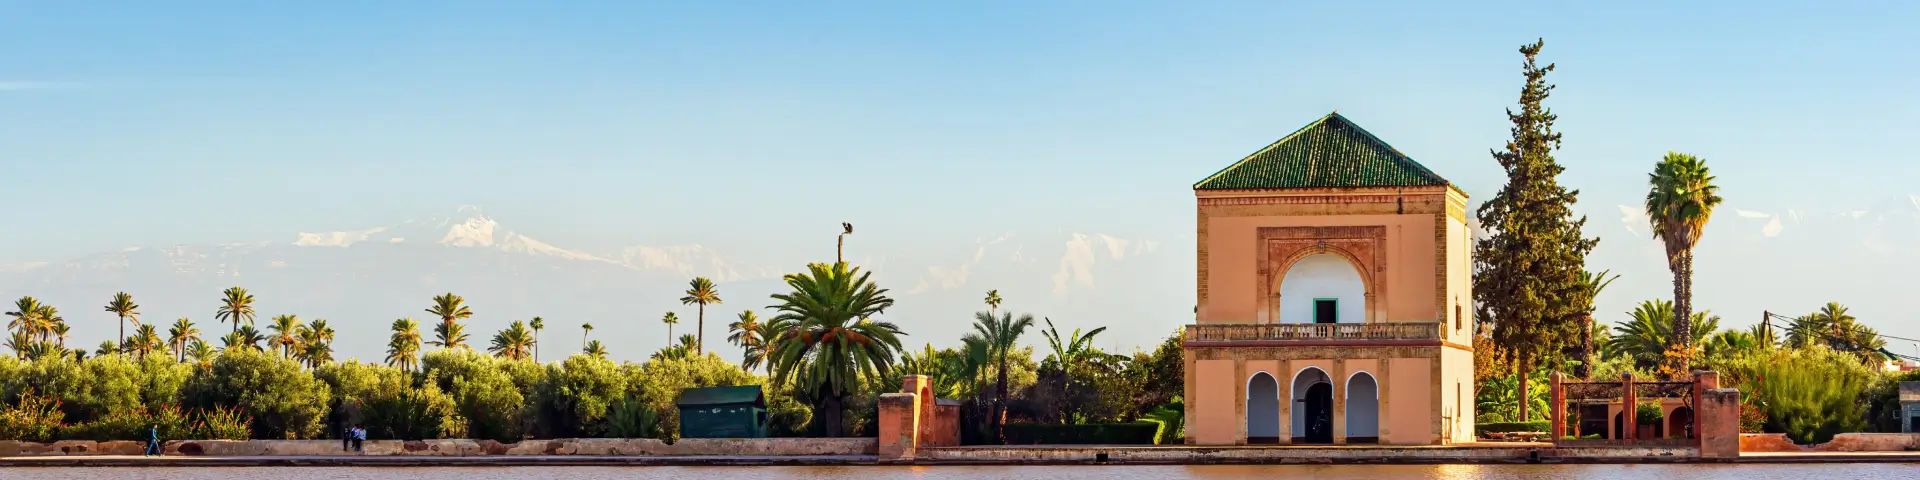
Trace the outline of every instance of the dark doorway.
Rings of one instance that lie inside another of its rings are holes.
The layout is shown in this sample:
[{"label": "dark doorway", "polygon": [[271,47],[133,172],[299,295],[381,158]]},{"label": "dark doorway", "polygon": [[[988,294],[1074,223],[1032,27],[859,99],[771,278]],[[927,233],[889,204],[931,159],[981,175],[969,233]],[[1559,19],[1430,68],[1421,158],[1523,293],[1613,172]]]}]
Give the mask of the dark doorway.
[{"label": "dark doorway", "polygon": [[1328,324],[1337,322],[1337,299],[1314,299],[1314,323]]},{"label": "dark doorway", "polygon": [[1693,430],[1694,424],[1693,413],[1690,408],[1682,406],[1677,408],[1667,417],[1668,421],[1666,431],[1671,436],[1675,438],[1682,438],[1691,439],[1695,438]]},{"label": "dark doorway", "polygon": [[1623,429],[1623,414],[1615,413],[1613,420],[1613,435],[1608,439],[1619,440],[1627,438],[1624,434]]},{"label": "dark doorway", "polygon": [[1331,385],[1327,383],[1317,383],[1309,387],[1304,398],[1300,400],[1304,415],[1304,437],[1295,443],[1332,443],[1333,438],[1332,397]]}]

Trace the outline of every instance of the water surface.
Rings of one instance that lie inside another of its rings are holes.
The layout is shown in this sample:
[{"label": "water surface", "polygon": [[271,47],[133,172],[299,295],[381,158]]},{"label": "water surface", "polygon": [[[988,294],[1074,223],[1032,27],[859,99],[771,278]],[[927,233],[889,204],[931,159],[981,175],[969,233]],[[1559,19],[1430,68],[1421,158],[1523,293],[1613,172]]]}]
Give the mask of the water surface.
[{"label": "water surface", "polygon": [[0,479],[216,479],[283,480],[353,479],[384,480],[415,479],[432,480],[561,479],[607,480],[636,478],[702,480],[841,479],[854,480],[883,479],[982,480],[1009,479],[1080,479],[1103,480],[1289,478],[1334,479],[1481,479],[1504,480],[1537,479],[1575,480],[1596,479],[1669,480],[1767,480],[1920,479],[1920,464],[1890,464],[1696,465],[1344,465],[1320,466],[952,466],[892,467],[868,466],[826,467],[199,467],[170,468],[0,468]]}]

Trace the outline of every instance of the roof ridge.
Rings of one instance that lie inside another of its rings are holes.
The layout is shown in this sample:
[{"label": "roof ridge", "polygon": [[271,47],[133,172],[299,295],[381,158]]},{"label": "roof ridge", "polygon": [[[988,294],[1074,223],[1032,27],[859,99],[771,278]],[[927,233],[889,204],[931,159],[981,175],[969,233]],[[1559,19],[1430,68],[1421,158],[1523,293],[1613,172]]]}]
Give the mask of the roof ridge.
[{"label": "roof ridge", "polygon": [[1332,118],[1338,117],[1351,125],[1351,121],[1339,116],[1337,109],[1299,128],[1285,136],[1254,152],[1245,156],[1240,160],[1219,170],[1193,185],[1196,188],[1233,169],[1272,149],[1285,143],[1306,131],[1327,121]]}]

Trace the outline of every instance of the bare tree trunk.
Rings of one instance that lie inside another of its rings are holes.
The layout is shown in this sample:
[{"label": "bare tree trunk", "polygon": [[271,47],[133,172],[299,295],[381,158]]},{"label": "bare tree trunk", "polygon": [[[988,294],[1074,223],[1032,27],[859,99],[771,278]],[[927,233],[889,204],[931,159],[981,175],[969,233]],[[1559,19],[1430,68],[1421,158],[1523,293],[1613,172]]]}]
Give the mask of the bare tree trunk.
[{"label": "bare tree trunk", "polygon": [[1008,387],[1007,362],[1003,353],[997,369],[996,390],[993,413],[991,418],[996,440],[1004,445],[1006,441],[1004,433]]},{"label": "bare tree trunk", "polygon": [[844,240],[844,235],[837,236],[836,259],[836,263],[843,262]]},{"label": "bare tree trunk", "polygon": [[[1529,420],[1528,414],[1530,401],[1529,392],[1529,372],[1530,368],[1527,362],[1528,357],[1525,348],[1516,349],[1516,367],[1518,371],[1518,387],[1519,392],[1518,409],[1518,421],[1524,422]],[[1455,412],[1464,412],[1465,408],[1458,408]]]},{"label": "bare tree trunk", "polygon": [[[1688,251],[1680,254],[1673,267],[1674,279],[1674,327],[1672,332],[1673,338],[1669,340],[1670,344],[1682,347],[1682,352],[1691,352],[1693,333],[1690,296],[1691,292],[1692,254]],[[1672,360],[1677,373],[1687,371],[1689,362],[1686,355]]]},{"label": "bare tree trunk", "polygon": [[697,329],[696,352],[697,356],[704,355],[704,303],[700,303],[697,308]]},{"label": "bare tree trunk", "polygon": [[1576,377],[1584,379],[1588,377],[1591,371],[1590,366],[1595,356],[1593,346],[1592,326],[1594,321],[1591,314],[1584,316],[1580,324],[1581,328],[1579,336],[1579,350],[1576,358],[1580,363],[1574,367],[1574,373]]}]

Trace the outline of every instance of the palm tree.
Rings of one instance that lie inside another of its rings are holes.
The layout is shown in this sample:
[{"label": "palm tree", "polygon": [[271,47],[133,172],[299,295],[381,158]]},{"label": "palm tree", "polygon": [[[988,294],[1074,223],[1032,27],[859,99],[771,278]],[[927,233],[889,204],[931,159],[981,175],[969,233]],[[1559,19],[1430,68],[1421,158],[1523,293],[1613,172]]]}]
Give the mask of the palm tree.
[{"label": "palm tree", "polygon": [[1100,327],[1087,332],[1083,336],[1077,327],[1069,336],[1062,336],[1049,318],[1043,318],[1048,328],[1041,332],[1046,339],[1053,353],[1052,357],[1064,369],[1091,362],[1096,363],[1109,362],[1120,356],[1099,351],[1092,342],[1094,337],[1105,331],[1107,327]]},{"label": "palm tree", "polygon": [[439,347],[444,349],[459,348],[469,348],[467,342],[469,335],[464,333],[464,324],[441,322],[435,324],[434,329],[435,338],[426,344]]},{"label": "palm tree", "polygon": [[112,341],[103,341],[97,348],[95,352],[95,357],[102,357],[119,353],[122,353],[120,343]]},{"label": "palm tree", "polygon": [[309,367],[314,368],[332,361],[330,344],[334,337],[335,332],[324,319],[315,319],[296,328],[296,341],[292,346],[294,353],[293,357]]},{"label": "palm tree", "polygon": [[531,319],[528,326],[533,330],[533,357],[535,362],[539,363],[539,333],[544,327],[544,322],[543,318],[536,316]]},{"label": "palm tree", "polygon": [[201,332],[195,326],[188,318],[183,317],[176,320],[176,321],[169,331],[169,344],[173,345],[176,355],[176,362],[184,361],[187,344],[196,339]]},{"label": "palm tree", "polygon": [[606,358],[607,352],[599,340],[595,340],[586,343],[583,347],[583,353],[596,358]]},{"label": "palm tree", "polygon": [[109,303],[105,305],[105,311],[116,314],[118,318],[119,334],[118,338],[126,338],[125,326],[131,319],[137,326],[138,322],[139,307],[126,292],[115,293]]},{"label": "palm tree", "polygon": [[226,348],[233,348],[237,347],[248,350],[258,351],[262,351],[261,344],[267,339],[251,325],[243,325],[235,331],[229,334],[229,338],[223,339]]},{"label": "palm tree", "polygon": [[760,366],[765,360],[764,352],[765,338],[763,334],[763,325],[758,320],[757,314],[751,310],[746,310],[739,314],[737,321],[733,322],[728,326],[730,334],[727,340],[743,349],[743,360],[741,365],[744,370],[750,372]]},{"label": "palm tree", "polygon": [[530,354],[533,344],[533,336],[524,323],[516,320],[507,328],[500,331],[493,336],[489,350],[496,356],[513,360],[519,360],[526,359]]},{"label": "palm tree", "polygon": [[1775,330],[1762,323],[1758,323],[1748,327],[1746,332],[1749,337],[1753,338],[1756,345],[1761,348],[1773,348],[1781,343],[1776,337]]},{"label": "palm tree", "polygon": [[996,318],[988,312],[976,312],[974,331],[963,336],[962,341],[970,346],[978,345],[984,348],[992,365],[996,368],[995,391],[989,421],[996,438],[1004,439],[1003,427],[1008,395],[1008,371],[1011,353],[1015,347],[1019,338],[1033,323],[1031,314],[1023,314],[1017,320],[1008,312]]},{"label": "palm tree", "polygon": [[1579,278],[1587,291],[1588,309],[1583,316],[1577,353],[1573,358],[1579,362],[1574,368],[1576,378],[1587,378],[1590,372],[1590,368],[1595,352],[1595,324],[1593,312],[1599,294],[1611,283],[1619,278],[1619,275],[1608,276],[1611,270],[1604,270],[1598,273],[1582,270]]},{"label": "palm tree", "polygon": [[418,324],[410,318],[401,318],[394,321],[391,326],[391,333],[386,360],[387,365],[398,367],[403,370],[411,370],[417,362],[417,356],[421,343],[421,338],[418,328]]},{"label": "palm tree", "polygon": [[674,312],[668,311],[663,317],[662,322],[668,327],[669,333],[668,340],[669,338],[668,346],[672,346],[673,330],[673,326],[679,322],[677,316]]},{"label": "palm tree", "polygon": [[16,300],[14,311],[5,312],[7,316],[12,317],[7,328],[13,331],[30,335],[39,335],[39,317],[43,304],[33,297],[29,296],[24,296]]},{"label": "palm tree", "polygon": [[302,350],[298,356],[301,361],[310,369],[316,369],[320,366],[332,362],[332,350],[328,341],[315,341],[311,342],[304,342],[301,346]]},{"label": "palm tree", "polygon": [[299,344],[299,329],[304,326],[296,315],[280,315],[272,318],[268,329],[274,333],[268,344],[280,350],[284,358],[292,358],[294,351]]},{"label": "palm tree", "polygon": [[436,334],[440,335],[439,342],[434,344],[444,348],[465,347],[465,336],[456,323],[457,320],[470,318],[473,314],[468,307],[464,305],[464,298],[449,292],[433,298],[434,306],[425,311],[441,319],[440,325],[435,328]]},{"label": "palm tree", "polygon": [[1650,300],[1643,302],[1630,312],[1631,320],[1617,323],[1614,334],[1605,346],[1608,358],[1625,355],[1634,360],[1639,368],[1650,368],[1663,362],[1668,348],[1674,345],[1694,345],[1696,349],[1712,331],[1716,330],[1719,318],[1706,311],[1693,313],[1692,322],[1701,328],[1693,331],[1694,339],[1683,343],[1673,338],[1677,333],[1671,314],[1674,304],[1666,300]]},{"label": "palm tree", "polygon": [[155,350],[161,348],[162,340],[153,325],[147,324],[138,325],[135,335],[128,338],[125,345],[128,352],[136,354],[137,358],[143,359]]},{"label": "palm tree", "polygon": [[57,309],[51,305],[42,304],[34,316],[37,321],[36,329],[41,335],[42,342],[50,342],[56,332],[56,328],[65,324],[64,318],[60,316]]},{"label": "palm tree", "polygon": [[843,232],[837,236],[836,259],[836,263],[840,262],[844,262],[844,237],[853,234],[853,228],[849,222],[842,222]]},{"label": "palm tree", "polygon": [[870,282],[870,274],[838,261],[835,265],[811,264],[807,273],[785,275],[784,280],[792,291],[771,296],[781,304],[768,307],[780,312],[771,323],[779,325],[776,338],[770,339],[775,381],[784,381],[799,388],[813,401],[816,424],[827,436],[842,436],[845,397],[854,390],[854,382],[887,377],[901,345],[899,339],[903,334],[895,324],[870,319],[894,304],[883,289]]},{"label": "palm tree", "polygon": [[690,281],[689,288],[681,300],[684,306],[690,304],[698,306],[697,315],[697,340],[695,352],[704,355],[704,307],[710,304],[723,304],[712,281],[704,277],[698,277]]},{"label": "palm tree", "polygon": [[1848,312],[1848,308],[1836,302],[1829,302],[1818,311],[1795,319],[1788,330],[1787,345],[1798,348],[1816,345],[1823,345],[1835,350],[1853,353],[1869,364],[1885,361],[1885,357],[1881,350],[1886,343],[1874,329],[1858,323],[1857,319]]},{"label": "palm tree", "polygon": [[68,324],[64,322],[60,322],[53,325],[51,329],[51,336],[57,341],[56,346],[63,349],[65,348],[65,341],[70,338],[70,328]]},{"label": "palm tree", "polygon": [[236,286],[223,291],[222,305],[215,314],[218,320],[232,323],[234,332],[238,332],[239,323],[244,320],[248,325],[252,325],[255,317],[255,311],[253,307],[254,297],[244,288]]},{"label": "palm tree", "polygon": [[[1645,204],[1653,236],[1663,242],[1671,271],[1674,276],[1674,339],[1684,343],[1675,344],[1691,352],[1691,342],[1695,338],[1691,312],[1691,283],[1693,271],[1693,249],[1698,243],[1714,209],[1722,202],[1719,190],[1703,159],[1687,154],[1669,152],[1649,176],[1649,190]],[[1687,371],[1687,358],[1671,359],[1675,371]]]},{"label": "palm tree", "polygon": [[989,308],[989,315],[997,315],[997,307],[1001,305],[1003,300],[996,288],[988,291],[984,300],[984,302]]},{"label": "palm tree", "polygon": [[585,322],[580,326],[583,330],[583,349],[587,348],[588,341],[588,337],[595,327],[589,322]]},{"label": "palm tree", "polygon": [[37,343],[34,339],[32,335],[24,331],[15,330],[11,334],[5,345],[16,354],[16,358],[23,359],[27,358],[27,351],[32,344]]},{"label": "palm tree", "polygon": [[215,349],[205,341],[199,339],[195,339],[187,350],[188,356],[195,359],[197,363],[204,365],[208,365],[217,353]]},{"label": "palm tree", "polygon": [[654,353],[650,358],[653,360],[682,360],[695,357],[699,355],[695,350],[698,340],[696,336],[692,334],[684,334],[679,337],[679,342],[668,346]]}]

